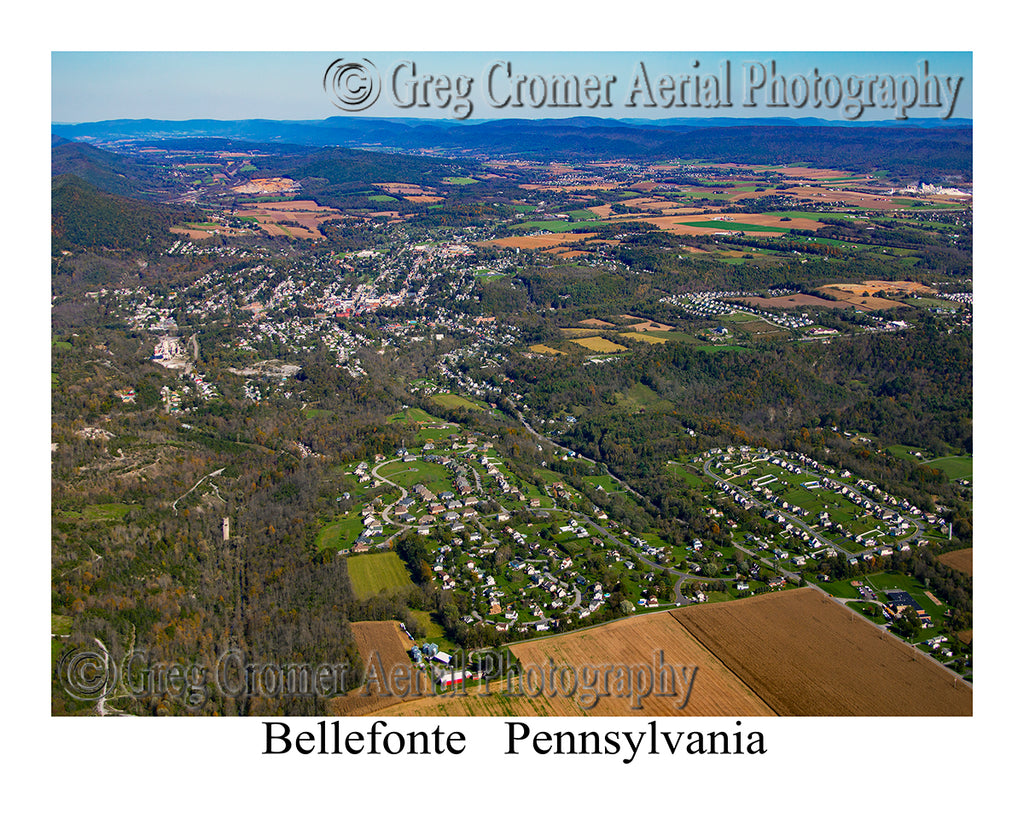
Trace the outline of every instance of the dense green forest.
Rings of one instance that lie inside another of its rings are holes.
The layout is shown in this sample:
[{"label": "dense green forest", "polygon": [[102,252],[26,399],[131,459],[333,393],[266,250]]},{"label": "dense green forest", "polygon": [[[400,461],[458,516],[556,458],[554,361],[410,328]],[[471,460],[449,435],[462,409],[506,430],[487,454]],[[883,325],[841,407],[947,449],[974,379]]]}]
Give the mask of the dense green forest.
[{"label": "dense green forest", "polygon": [[100,249],[112,251],[140,250],[150,245],[159,250],[163,249],[170,237],[169,228],[191,219],[202,218],[194,207],[151,204],[104,192],[88,182],[72,174],[62,174],[52,178],[51,193],[52,242],[54,252],[71,249]]}]

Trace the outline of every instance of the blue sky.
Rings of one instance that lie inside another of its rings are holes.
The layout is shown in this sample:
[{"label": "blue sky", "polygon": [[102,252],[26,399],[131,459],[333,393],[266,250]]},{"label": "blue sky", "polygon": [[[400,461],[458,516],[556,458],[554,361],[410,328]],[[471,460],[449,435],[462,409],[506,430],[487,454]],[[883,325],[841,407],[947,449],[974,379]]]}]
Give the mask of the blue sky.
[{"label": "blue sky", "polygon": [[[584,115],[635,117],[718,116],[766,116],[843,118],[843,105],[813,107],[811,101],[799,108],[788,98],[785,105],[766,107],[766,90],[747,91],[754,64],[768,68],[774,59],[776,72],[792,86],[795,76],[834,75],[844,81],[847,76],[918,75],[921,60],[927,60],[931,75],[962,77],[951,116],[973,117],[972,59],[971,52],[789,52],[785,51],[709,52],[516,52],[391,52],[357,51],[335,52],[53,52],[51,59],[51,121],[84,122],[121,118],[191,119],[208,118],[320,119],[340,114],[323,89],[325,69],[336,59],[371,59],[383,81],[379,99],[361,115],[451,117],[456,98],[443,110],[434,95],[427,107],[398,108],[403,93],[412,94],[409,67],[399,70],[397,90],[389,82],[400,62],[414,62],[418,84],[425,75],[469,78],[473,82],[464,97],[473,103],[472,118]],[[492,103],[511,92],[511,82],[499,72],[490,97],[485,86],[488,69],[500,60],[509,63],[512,75],[549,77],[554,74],[616,78],[604,94],[612,107],[554,109],[547,105],[531,106],[528,97],[521,107],[498,108]],[[720,77],[718,98],[724,100],[724,61],[728,61],[732,107],[676,107],[663,103],[644,108],[645,94],[634,95],[635,107],[625,107],[642,62],[653,87],[661,75],[701,74]],[[877,107],[863,111],[861,120],[894,120],[894,110]],[[907,116],[937,116],[943,109],[908,108]],[[750,108],[741,104],[749,98],[758,104]]]}]

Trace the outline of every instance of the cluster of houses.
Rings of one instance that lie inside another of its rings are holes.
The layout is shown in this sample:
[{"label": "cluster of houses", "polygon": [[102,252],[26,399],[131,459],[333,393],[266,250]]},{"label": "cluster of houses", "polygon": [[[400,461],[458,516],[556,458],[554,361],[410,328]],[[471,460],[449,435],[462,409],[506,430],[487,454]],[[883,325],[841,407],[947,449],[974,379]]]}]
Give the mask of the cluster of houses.
[{"label": "cluster of houses", "polygon": [[[688,313],[704,318],[714,318],[736,312],[742,312],[790,329],[798,329],[811,326],[814,321],[806,314],[796,314],[788,312],[776,312],[736,303],[730,300],[755,298],[756,294],[739,291],[712,291],[677,294],[663,297],[658,301],[678,307]],[[716,333],[726,328],[717,328]]]},{"label": "cluster of houses", "polygon": [[[930,524],[944,525],[943,521],[930,513],[926,514],[908,501],[888,494],[868,480],[860,479],[853,486],[829,476],[835,474],[835,469],[823,467],[815,460],[799,453],[769,453],[765,450],[752,451],[748,446],[740,449],[743,459],[761,460],[795,475],[817,472],[822,473],[803,482],[802,486],[809,490],[824,489],[834,493],[878,520],[879,527],[855,534],[849,527],[832,520],[828,512],[823,510],[817,515],[816,524],[825,530],[835,532],[863,550],[876,549],[876,554],[883,556],[893,554],[893,549],[879,544],[882,537],[903,538],[911,531],[914,524],[906,516],[918,516]],[[764,475],[748,481],[749,492],[782,511],[777,511],[765,505],[761,512],[762,516],[779,524],[789,533],[804,540],[812,550],[822,548],[822,542],[812,534],[787,520],[785,514],[806,518],[808,511],[785,500],[768,487],[780,479],[774,475]],[[707,460],[719,455],[713,466],[717,469],[724,469],[727,476],[748,474],[751,468],[742,464],[734,468],[726,465],[731,459],[732,447],[726,452],[711,450],[703,455]],[[716,488],[728,494],[737,503],[747,509],[757,505],[727,480],[718,479],[715,484]],[[840,476],[845,479],[853,476],[844,469]],[[904,543],[900,548],[906,552],[910,547]],[[877,497],[881,502],[872,499],[869,495]]]},{"label": "cluster of houses", "polygon": [[723,315],[727,315],[735,311],[736,307],[721,300],[725,297],[737,297],[747,295],[737,291],[731,292],[684,293],[662,297],[658,301],[678,307],[687,312],[705,318],[712,318]]}]

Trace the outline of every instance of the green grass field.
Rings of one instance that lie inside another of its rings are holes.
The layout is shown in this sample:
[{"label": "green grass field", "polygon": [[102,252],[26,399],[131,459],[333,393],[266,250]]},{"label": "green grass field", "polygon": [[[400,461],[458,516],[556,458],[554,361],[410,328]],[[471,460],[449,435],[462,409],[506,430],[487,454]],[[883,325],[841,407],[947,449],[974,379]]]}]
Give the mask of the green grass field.
[{"label": "green grass field", "polygon": [[881,612],[881,607],[878,603],[866,601],[859,601],[855,602],[848,602],[844,604],[867,617],[874,622],[880,624],[884,623],[885,619]]},{"label": "green grass field", "polygon": [[424,631],[424,640],[432,642],[436,642],[440,639],[444,638],[444,628],[434,620],[430,612],[421,610],[410,609],[410,613],[415,620]]},{"label": "green grass field", "polygon": [[690,200],[693,199],[699,200],[703,199],[710,200],[731,200],[732,194],[721,193],[721,194],[714,193],[710,190],[703,190],[681,191],[672,195]]},{"label": "green grass field", "polygon": [[387,419],[389,423],[427,423],[446,424],[446,422],[433,416],[421,409],[414,407],[409,407],[402,411],[391,416]]},{"label": "green grass field", "polygon": [[859,594],[856,588],[853,587],[848,580],[839,580],[823,581],[813,580],[812,582],[828,594],[841,598],[851,598],[855,600],[859,600]]},{"label": "green grass field", "polygon": [[475,402],[458,395],[450,393],[439,393],[431,396],[431,400],[443,407],[453,409],[458,408],[462,408],[474,411],[486,410],[487,408]]},{"label": "green grass field", "polygon": [[646,331],[641,335],[655,339],[659,339],[667,341],[680,341],[684,342],[691,341],[695,341],[694,337],[684,332],[671,330],[669,331]]},{"label": "green grass field", "polygon": [[598,227],[608,223],[601,221],[583,221],[573,222],[562,220],[538,220],[519,223],[510,226],[510,230],[546,230],[554,233],[565,232],[578,229],[592,227]]},{"label": "green grass field", "polygon": [[428,426],[421,427],[417,432],[414,439],[414,446],[420,446],[429,441],[436,442],[445,440],[459,427],[454,424],[449,424],[439,428]]},{"label": "green grass field", "polygon": [[458,185],[463,185],[476,184],[478,180],[468,177],[445,177],[442,181],[447,184]]},{"label": "green grass field", "polygon": [[85,506],[80,513],[72,511],[58,512],[63,517],[81,518],[85,522],[113,522],[122,520],[131,509],[136,508],[134,504],[114,503],[107,504],[95,504]]},{"label": "green grass field", "polygon": [[83,516],[87,521],[102,522],[110,522],[123,519],[128,512],[135,507],[133,504],[115,503],[98,504],[86,506],[83,511]]},{"label": "green grass field", "polygon": [[65,615],[51,614],[51,634],[65,635],[70,633],[72,626],[72,617]]},{"label": "green grass field", "polygon": [[706,484],[703,477],[693,472],[691,468],[679,462],[669,461],[666,466],[666,470],[671,474],[683,480],[687,485],[700,488],[704,488]]},{"label": "green grass field", "polygon": [[910,207],[930,210],[949,209],[962,209],[966,206],[954,203],[937,203],[911,199],[893,199],[894,203],[903,207]]},{"label": "green grass field", "polygon": [[625,393],[615,392],[612,396],[615,400],[615,406],[632,413],[637,413],[643,410],[671,411],[673,404],[662,398],[650,388],[643,384],[639,383],[632,385]]},{"label": "green grass field", "polygon": [[313,419],[323,417],[331,417],[334,411],[314,408],[306,408],[302,410],[304,416],[308,419]]},{"label": "green grass field", "polygon": [[605,475],[603,476],[588,476],[583,478],[584,482],[596,487],[600,487],[604,490],[606,494],[621,493],[625,491],[622,487],[618,485],[614,478]]},{"label": "green grass field", "polygon": [[715,220],[708,221],[680,222],[679,224],[692,227],[711,228],[722,230],[734,230],[757,232],[788,232],[790,228],[748,224],[739,222]]},{"label": "green grass field", "polygon": [[315,542],[317,551],[336,550],[350,547],[362,530],[362,521],[357,515],[352,514],[343,519],[326,525],[318,533]]},{"label": "green grass field", "polygon": [[950,480],[971,479],[973,472],[973,458],[970,456],[949,456],[923,462],[927,466],[939,469],[946,473]]},{"label": "green grass field", "polygon": [[409,489],[415,485],[421,483],[436,494],[445,491],[453,491],[450,471],[442,465],[425,461],[418,460],[410,462],[399,461],[379,469],[378,474],[394,483]]},{"label": "green grass field", "polygon": [[354,594],[361,600],[383,593],[402,590],[412,586],[412,580],[402,560],[394,552],[386,551],[346,558],[346,564]]}]

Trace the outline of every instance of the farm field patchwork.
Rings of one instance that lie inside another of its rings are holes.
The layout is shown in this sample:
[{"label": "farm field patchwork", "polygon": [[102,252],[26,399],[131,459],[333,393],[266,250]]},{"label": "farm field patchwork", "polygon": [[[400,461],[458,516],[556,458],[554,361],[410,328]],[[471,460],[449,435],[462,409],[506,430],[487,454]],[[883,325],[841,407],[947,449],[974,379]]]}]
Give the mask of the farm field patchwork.
[{"label": "farm field patchwork", "polygon": [[[490,683],[491,696],[482,696],[483,689],[468,689],[466,697],[440,696],[386,708],[380,715],[446,715],[655,716],[766,716],[774,713],[751,690],[675,621],[669,612],[659,612],[564,635],[510,645],[521,666],[523,687],[527,693],[515,696],[520,675],[513,675],[511,687],[507,679]],[[539,674],[553,663],[556,668],[627,668],[648,665],[655,668],[662,651],[665,665],[675,666],[677,683],[674,695],[665,685],[666,696],[650,696],[636,701],[621,691],[617,696],[613,681],[607,686],[608,696],[600,696],[601,686],[592,686],[589,695],[582,685],[569,697],[570,684],[536,696]],[[699,668],[696,676],[684,684],[680,667]],[[632,708],[638,701],[642,708]]]},{"label": "farm field patchwork", "polygon": [[[814,589],[796,589],[737,601],[713,603],[625,619],[582,631],[510,645],[521,670],[485,687],[468,687],[464,695],[431,697],[384,706],[379,715],[432,716],[697,716],[816,715],[820,716],[971,715],[973,692],[945,669]],[[630,696],[594,696],[596,689],[569,685],[542,687],[536,669],[630,668],[655,663],[661,651],[666,664],[699,668],[684,710],[678,697],[648,695],[635,710]]]}]

